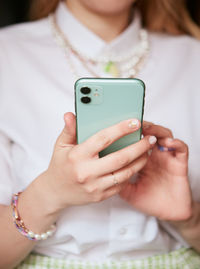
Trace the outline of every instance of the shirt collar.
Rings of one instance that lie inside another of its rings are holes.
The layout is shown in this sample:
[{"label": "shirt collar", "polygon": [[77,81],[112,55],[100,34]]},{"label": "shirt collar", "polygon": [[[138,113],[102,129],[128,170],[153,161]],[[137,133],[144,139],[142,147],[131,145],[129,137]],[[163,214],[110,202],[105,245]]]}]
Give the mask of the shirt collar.
[{"label": "shirt collar", "polygon": [[116,38],[112,42],[107,43],[90,30],[79,21],[73,15],[69,10],[64,2],[60,2],[60,3],[56,11],[56,19],[58,24],[62,31],[66,36],[72,46],[82,53],[90,57],[99,55],[103,55],[105,56],[110,53],[115,54],[122,53],[122,51],[129,52],[127,51],[132,50],[132,46],[134,46],[138,43],[139,39],[139,31],[141,28],[140,16],[136,12],[134,15],[134,19],[131,23],[126,30],[125,30]]}]

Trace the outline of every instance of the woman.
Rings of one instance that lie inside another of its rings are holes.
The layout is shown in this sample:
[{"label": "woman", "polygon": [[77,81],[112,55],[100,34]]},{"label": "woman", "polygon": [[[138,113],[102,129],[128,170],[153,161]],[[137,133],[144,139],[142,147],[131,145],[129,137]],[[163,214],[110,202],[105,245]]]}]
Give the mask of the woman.
[{"label": "woman", "polygon": [[[199,70],[199,41],[189,36],[200,37],[199,29],[192,21],[187,13],[183,3],[176,4],[171,1],[140,1],[128,0],[124,1],[70,0],[61,1],[35,1],[36,5],[33,9],[37,18],[45,17],[38,21],[0,30],[0,67],[1,71],[0,80],[0,110],[1,154],[0,209],[1,219],[0,268],[123,268],[129,267],[146,268],[198,268],[200,263],[198,254],[191,247],[200,252],[200,211],[198,155],[199,151],[198,100]],[[76,145],[76,135],[75,117],[73,113],[66,113],[64,117],[65,127],[61,133],[63,124],[62,115],[67,111],[74,111],[73,102],[73,86],[76,78],[82,76],[103,76],[138,77],[144,80],[147,86],[145,112],[145,122],[143,130],[144,138],[139,142],[109,156],[99,159],[98,152],[119,138],[137,130],[142,124],[136,119],[128,119],[99,132],[80,145]],[[141,18],[150,29],[160,31],[157,33],[150,33],[141,29]],[[130,183],[130,177],[138,175],[136,183]],[[188,151],[186,143],[190,150],[189,177],[188,173]],[[157,11],[156,16],[152,12],[152,7]],[[55,11],[49,18],[45,16]]]}]

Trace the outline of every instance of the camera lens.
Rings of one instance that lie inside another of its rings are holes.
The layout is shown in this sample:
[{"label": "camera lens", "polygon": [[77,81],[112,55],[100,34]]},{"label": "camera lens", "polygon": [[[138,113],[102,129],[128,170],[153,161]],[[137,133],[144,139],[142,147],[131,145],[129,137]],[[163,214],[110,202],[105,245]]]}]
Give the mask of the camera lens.
[{"label": "camera lens", "polygon": [[81,100],[81,102],[86,104],[91,102],[91,98],[89,97],[82,97]]},{"label": "camera lens", "polygon": [[84,94],[89,94],[91,91],[92,90],[88,87],[82,87],[81,89],[81,93]]}]

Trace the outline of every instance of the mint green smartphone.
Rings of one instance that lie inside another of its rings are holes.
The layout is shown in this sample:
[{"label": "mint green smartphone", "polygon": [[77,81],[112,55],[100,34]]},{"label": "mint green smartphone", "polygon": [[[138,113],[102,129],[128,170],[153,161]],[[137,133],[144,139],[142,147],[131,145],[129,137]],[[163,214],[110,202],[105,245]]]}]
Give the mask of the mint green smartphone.
[{"label": "mint green smartphone", "polygon": [[[142,123],[143,117],[144,106],[145,86],[144,82],[138,79],[128,78],[81,78],[75,82],[75,104],[77,128],[77,143],[80,144],[88,138],[104,128],[111,126],[121,121],[132,118],[138,118]],[[114,152],[138,141],[141,139],[141,127],[139,130],[131,134],[124,136],[99,153],[99,156],[102,157],[110,153]]]}]

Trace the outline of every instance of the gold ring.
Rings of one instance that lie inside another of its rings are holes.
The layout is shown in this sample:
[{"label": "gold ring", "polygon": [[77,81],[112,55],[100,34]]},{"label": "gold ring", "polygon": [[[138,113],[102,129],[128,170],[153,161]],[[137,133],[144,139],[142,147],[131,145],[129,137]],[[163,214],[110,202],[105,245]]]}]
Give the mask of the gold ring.
[{"label": "gold ring", "polygon": [[113,173],[112,172],[114,185],[118,185],[119,183],[116,178],[115,174]]}]

